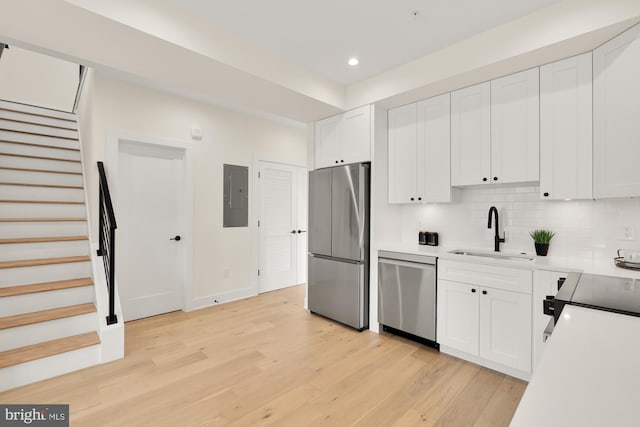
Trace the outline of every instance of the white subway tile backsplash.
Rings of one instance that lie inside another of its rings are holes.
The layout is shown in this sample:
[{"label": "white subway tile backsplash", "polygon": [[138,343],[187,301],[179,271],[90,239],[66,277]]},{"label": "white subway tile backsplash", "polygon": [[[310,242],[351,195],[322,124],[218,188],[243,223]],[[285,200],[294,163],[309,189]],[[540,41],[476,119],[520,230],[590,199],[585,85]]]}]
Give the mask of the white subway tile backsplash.
[{"label": "white subway tile backsplash", "polygon": [[507,231],[507,240],[502,246],[506,250],[534,252],[534,246],[528,232],[536,228],[547,228],[556,232],[550,247],[549,255],[605,259],[614,257],[618,248],[640,248],[640,242],[633,240],[624,240],[624,226],[633,226],[636,232],[636,238],[640,238],[640,199],[578,200],[565,201],[541,200],[538,186],[490,186],[472,187],[459,190],[453,203],[403,206],[402,211],[402,240],[411,243],[417,241],[417,233],[420,229],[439,232],[441,245],[492,249],[493,245],[493,231],[487,229],[488,210],[492,205],[499,209],[501,233]]}]

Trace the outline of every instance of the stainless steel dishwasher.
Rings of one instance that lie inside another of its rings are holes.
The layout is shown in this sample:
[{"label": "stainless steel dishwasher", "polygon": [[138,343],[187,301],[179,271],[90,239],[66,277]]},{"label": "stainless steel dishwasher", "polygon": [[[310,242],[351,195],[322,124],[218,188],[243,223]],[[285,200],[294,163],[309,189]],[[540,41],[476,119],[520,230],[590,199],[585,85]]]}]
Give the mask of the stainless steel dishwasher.
[{"label": "stainless steel dishwasher", "polygon": [[436,341],[436,257],[420,255],[415,255],[386,251],[379,251],[378,268],[378,287],[379,293],[378,316],[384,330],[413,339],[438,348]]}]

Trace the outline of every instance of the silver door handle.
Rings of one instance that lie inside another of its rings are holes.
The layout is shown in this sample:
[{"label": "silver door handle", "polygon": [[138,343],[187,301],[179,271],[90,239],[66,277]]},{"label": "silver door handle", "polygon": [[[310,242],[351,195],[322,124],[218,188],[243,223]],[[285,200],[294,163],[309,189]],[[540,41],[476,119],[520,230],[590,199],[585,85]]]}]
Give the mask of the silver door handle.
[{"label": "silver door handle", "polygon": [[308,231],[304,230],[297,230],[298,235],[299,234],[301,233],[305,233]]}]

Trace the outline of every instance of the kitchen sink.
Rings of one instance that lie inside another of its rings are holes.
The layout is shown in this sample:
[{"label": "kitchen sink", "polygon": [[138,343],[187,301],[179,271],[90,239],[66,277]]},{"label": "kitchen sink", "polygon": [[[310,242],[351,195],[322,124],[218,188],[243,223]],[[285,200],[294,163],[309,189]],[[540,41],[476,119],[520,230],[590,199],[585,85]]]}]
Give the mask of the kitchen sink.
[{"label": "kitchen sink", "polygon": [[507,260],[512,260],[529,262],[536,258],[532,256],[524,253],[492,252],[488,251],[462,249],[458,249],[448,252],[452,254],[471,256]]}]

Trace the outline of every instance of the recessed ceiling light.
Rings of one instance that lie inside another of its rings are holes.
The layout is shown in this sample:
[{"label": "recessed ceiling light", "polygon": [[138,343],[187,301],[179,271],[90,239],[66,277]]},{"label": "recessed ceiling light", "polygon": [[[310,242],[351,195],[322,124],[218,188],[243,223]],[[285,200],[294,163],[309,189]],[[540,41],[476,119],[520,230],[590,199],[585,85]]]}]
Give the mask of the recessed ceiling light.
[{"label": "recessed ceiling light", "polygon": [[353,66],[355,66],[359,64],[359,60],[355,57],[353,57],[348,60],[348,65]]}]

